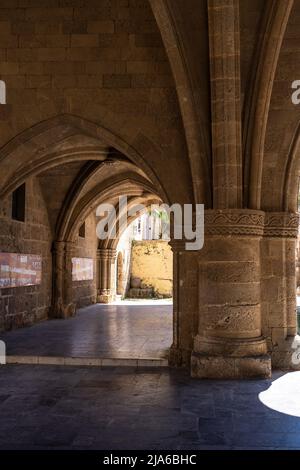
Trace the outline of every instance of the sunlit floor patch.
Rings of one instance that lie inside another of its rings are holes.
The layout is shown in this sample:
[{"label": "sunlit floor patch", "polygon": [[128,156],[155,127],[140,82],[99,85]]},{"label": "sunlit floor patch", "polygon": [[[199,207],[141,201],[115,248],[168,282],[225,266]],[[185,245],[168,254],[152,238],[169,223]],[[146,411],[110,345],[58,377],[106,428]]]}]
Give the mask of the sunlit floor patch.
[{"label": "sunlit floor patch", "polygon": [[151,305],[157,305],[155,306],[162,305],[172,305],[174,299],[170,298],[165,298],[167,299],[133,299],[117,300],[112,303],[112,304],[117,305],[128,305],[132,306]]},{"label": "sunlit floor patch", "polygon": [[145,304],[139,301],[128,304],[123,303],[116,305],[95,304],[78,310],[76,316],[63,321],[59,318],[39,323],[32,326],[0,334],[0,339],[6,342],[8,356],[52,356],[66,358],[74,357],[120,359],[146,359],[151,358],[155,359],[166,358],[167,352],[172,342],[172,328],[173,320],[171,303],[165,303]]},{"label": "sunlit floor patch", "polygon": [[259,400],[267,407],[279,412],[292,416],[300,417],[300,371],[288,373],[273,381],[269,389],[260,393],[259,396]]}]

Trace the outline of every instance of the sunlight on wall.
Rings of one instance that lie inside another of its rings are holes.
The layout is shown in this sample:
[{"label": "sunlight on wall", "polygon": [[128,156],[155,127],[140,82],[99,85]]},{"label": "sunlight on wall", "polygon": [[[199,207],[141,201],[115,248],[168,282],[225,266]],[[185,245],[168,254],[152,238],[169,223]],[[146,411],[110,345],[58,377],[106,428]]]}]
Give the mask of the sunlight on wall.
[{"label": "sunlight on wall", "polygon": [[6,86],[4,81],[0,80],[0,104],[6,104]]}]

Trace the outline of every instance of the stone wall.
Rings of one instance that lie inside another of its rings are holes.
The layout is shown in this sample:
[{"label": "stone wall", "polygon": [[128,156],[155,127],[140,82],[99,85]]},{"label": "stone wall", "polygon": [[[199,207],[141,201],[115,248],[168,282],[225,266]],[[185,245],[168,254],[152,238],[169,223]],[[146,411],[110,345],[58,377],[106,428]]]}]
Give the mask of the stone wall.
[{"label": "stone wall", "polygon": [[[186,202],[192,195],[189,180],[190,176],[186,148],[174,82],[160,34],[148,0],[85,0],[79,1],[59,0],[43,1],[29,0],[21,3],[17,0],[12,0],[0,6],[1,37],[0,52],[0,79],[5,81],[7,89],[7,106],[1,108],[0,121],[0,147],[20,133],[43,121],[62,115],[72,115],[100,125],[133,146],[137,151],[156,160],[151,162],[157,174],[165,173],[165,162],[161,152],[168,156],[168,176],[165,181],[166,189],[180,202]],[[15,165],[24,167],[27,162],[23,152],[17,162],[10,162],[9,171],[14,171]],[[172,182],[180,174],[181,184],[174,190]]]},{"label": "stone wall", "polygon": [[34,178],[31,178],[26,181],[26,205],[25,222],[14,221],[11,217],[11,197],[1,202],[0,209],[0,252],[6,252],[42,255],[42,284],[37,286],[0,289],[0,330],[8,330],[14,328],[26,326],[47,318],[51,303],[52,277],[52,267],[51,246],[52,236],[49,224],[47,209],[45,205],[38,180]]},{"label": "stone wall", "polygon": [[76,281],[72,283],[72,298],[74,303],[76,303],[77,308],[92,304],[96,302],[96,262],[97,244],[98,240],[96,234],[96,220],[94,214],[92,214],[85,220],[85,238],[77,237],[73,251],[74,257],[85,258],[93,258],[94,262],[94,279],[85,281]]},{"label": "stone wall", "polygon": [[172,251],[167,241],[161,240],[152,240],[150,241],[134,241],[132,245],[131,276],[133,278],[141,278],[141,288],[154,288],[154,296],[172,297],[173,282],[172,277]]}]

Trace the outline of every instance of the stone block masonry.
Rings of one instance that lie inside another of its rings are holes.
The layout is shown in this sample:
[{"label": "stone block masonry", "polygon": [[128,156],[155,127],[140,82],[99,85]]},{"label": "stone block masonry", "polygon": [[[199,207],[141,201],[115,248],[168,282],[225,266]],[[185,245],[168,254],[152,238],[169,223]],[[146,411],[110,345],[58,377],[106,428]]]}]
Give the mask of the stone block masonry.
[{"label": "stone block masonry", "polygon": [[0,289],[0,330],[2,331],[29,325],[47,318],[51,304],[52,272],[51,243],[52,235],[49,222],[47,210],[41,191],[39,183],[36,178],[32,178],[26,181],[26,205],[25,222],[16,221],[11,219],[11,198],[1,201],[0,212],[0,250],[3,252],[12,252],[30,254],[37,254],[42,256],[42,285],[34,286]]},{"label": "stone block masonry", "polygon": [[152,240],[150,241],[134,241],[132,245],[131,268],[131,277],[141,279],[141,289],[152,289],[154,297],[172,297],[173,284],[172,275],[173,264],[172,263],[172,251],[167,241],[161,240]]},{"label": "stone block masonry", "polygon": [[96,303],[96,257],[98,240],[96,234],[96,222],[94,214],[92,214],[85,220],[85,239],[78,236],[75,242],[73,252],[74,257],[91,258],[94,260],[94,276],[93,280],[79,281],[72,282],[72,298],[77,307],[82,307]]}]

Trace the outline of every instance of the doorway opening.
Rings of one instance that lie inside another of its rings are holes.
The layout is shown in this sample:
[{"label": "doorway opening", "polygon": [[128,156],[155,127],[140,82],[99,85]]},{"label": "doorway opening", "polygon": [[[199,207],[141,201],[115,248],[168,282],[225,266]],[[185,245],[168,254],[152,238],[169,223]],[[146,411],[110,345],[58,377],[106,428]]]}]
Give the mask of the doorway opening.
[{"label": "doorway opening", "polygon": [[97,308],[104,321],[109,325],[109,331],[120,337],[117,346],[113,346],[111,353],[119,356],[149,359],[167,359],[168,351],[172,344],[173,326],[173,255],[169,242],[169,219],[165,210],[160,210],[158,205],[152,205],[141,212],[137,214],[124,230],[119,229],[117,238],[113,240],[104,240],[99,243],[99,260],[98,279],[99,291]]},{"label": "doorway opening", "polygon": [[117,255],[116,288],[117,300],[142,299],[160,300],[165,299],[172,303],[173,285],[173,258],[171,248],[169,244],[169,228],[170,224],[167,212],[157,206],[148,209],[131,223],[122,234],[116,248]]}]

